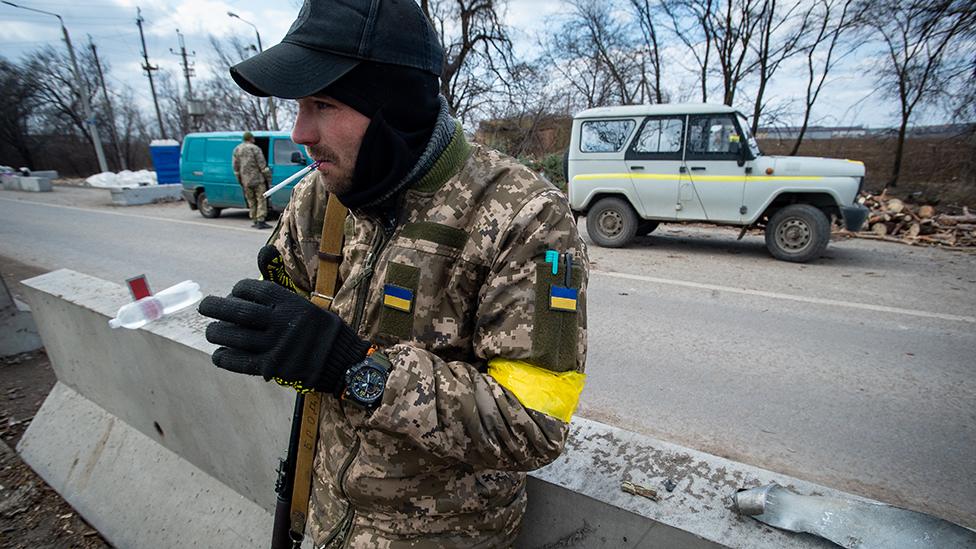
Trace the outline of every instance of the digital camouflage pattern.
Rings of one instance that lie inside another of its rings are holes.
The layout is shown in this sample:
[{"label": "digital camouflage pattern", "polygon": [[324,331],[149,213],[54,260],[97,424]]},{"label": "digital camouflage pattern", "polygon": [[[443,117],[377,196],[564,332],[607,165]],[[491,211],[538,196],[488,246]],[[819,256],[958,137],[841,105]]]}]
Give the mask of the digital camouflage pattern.
[{"label": "digital camouflage pattern", "polygon": [[263,222],[267,215],[267,202],[263,195],[267,188],[269,171],[261,149],[254,143],[245,141],[234,148],[232,159],[233,170],[238,181],[242,184],[246,202],[249,208],[249,216],[252,221]]},{"label": "digital camouflage pattern", "polygon": [[[488,360],[497,357],[524,361],[556,371],[583,371],[586,351],[585,306],[588,259],[564,194],[513,159],[477,145],[468,145],[459,130],[428,176],[404,193],[396,225],[386,232],[378,221],[358,211],[347,218],[341,286],[332,309],[383,350],[393,364],[381,405],[371,412],[353,403],[324,398],[314,473],[310,532],[316,547],[510,547],[516,536],[526,504],[525,473],[553,461],[562,450],[569,428],[564,422],[526,407],[487,373]],[[317,252],[327,195],[316,171],[298,185],[269,242],[278,248],[289,276],[304,292],[312,289],[317,267]],[[576,313],[548,309],[548,287],[563,280],[563,270],[554,278],[545,259],[547,249],[573,254],[572,285],[580,290]],[[384,305],[384,287],[390,283],[413,294],[409,312]]]},{"label": "digital camouflage pattern", "polygon": [[256,144],[245,141],[236,146],[232,154],[232,165],[234,173],[238,181],[246,187],[253,187],[266,184],[267,163],[261,150]]}]

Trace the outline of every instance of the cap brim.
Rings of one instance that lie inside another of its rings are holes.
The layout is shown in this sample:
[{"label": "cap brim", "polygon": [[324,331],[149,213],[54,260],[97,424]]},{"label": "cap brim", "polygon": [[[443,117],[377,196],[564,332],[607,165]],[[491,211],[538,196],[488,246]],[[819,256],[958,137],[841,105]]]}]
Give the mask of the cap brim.
[{"label": "cap brim", "polygon": [[287,42],[282,42],[230,68],[231,75],[237,84],[248,93],[262,97],[272,96],[281,98],[292,99],[310,96],[324,89],[361,62],[357,59],[315,50]]}]

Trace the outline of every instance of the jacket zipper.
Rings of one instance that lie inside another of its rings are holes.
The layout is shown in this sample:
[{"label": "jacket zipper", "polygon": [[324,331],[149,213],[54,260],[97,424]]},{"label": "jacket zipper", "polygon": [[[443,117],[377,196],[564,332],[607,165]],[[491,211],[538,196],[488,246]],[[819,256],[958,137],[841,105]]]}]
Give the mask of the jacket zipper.
[{"label": "jacket zipper", "polygon": [[360,445],[360,440],[357,436],[352,450],[340,469],[338,476],[338,487],[341,494],[347,505],[342,518],[336,526],[334,530],[324,542],[319,546],[324,548],[334,541],[336,537],[348,531],[354,512],[344,486],[347,471],[356,455]]},{"label": "jacket zipper", "polygon": [[[395,221],[391,220],[391,224],[387,225],[381,221],[377,222],[378,230],[370,251],[365,259],[363,271],[357,276],[353,284],[356,289],[356,305],[353,321],[351,325],[357,333],[363,320],[369,288],[374,271],[375,264],[384,246],[390,239],[395,229]],[[358,452],[361,442],[357,434],[353,448],[339,470],[338,479],[338,485],[340,493],[347,504],[343,517],[335,529],[321,546],[326,547],[340,535],[347,536],[355,513],[344,486],[347,472]],[[343,547],[347,545],[348,539],[343,539]]]}]

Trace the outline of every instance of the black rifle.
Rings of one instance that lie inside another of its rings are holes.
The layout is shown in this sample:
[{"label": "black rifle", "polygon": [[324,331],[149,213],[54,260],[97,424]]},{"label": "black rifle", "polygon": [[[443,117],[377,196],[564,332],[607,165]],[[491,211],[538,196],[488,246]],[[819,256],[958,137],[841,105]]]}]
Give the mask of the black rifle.
[{"label": "black rifle", "polygon": [[286,458],[279,461],[275,489],[277,496],[272,535],[271,549],[298,549],[301,545],[305,533],[301,533],[296,536],[291,533],[291,510],[295,471],[304,403],[304,394],[298,393],[296,398],[288,449]]}]

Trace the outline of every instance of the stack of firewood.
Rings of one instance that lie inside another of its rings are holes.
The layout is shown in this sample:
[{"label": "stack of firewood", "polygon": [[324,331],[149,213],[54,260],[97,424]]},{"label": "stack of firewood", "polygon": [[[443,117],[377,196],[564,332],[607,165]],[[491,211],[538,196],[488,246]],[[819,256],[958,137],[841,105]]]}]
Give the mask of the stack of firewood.
[{"label": "stack of firewood", "polygon": [[870,212],[864,229],[853,236],[910,244],[924,244],[951,247],[976,247],[976,216],[963,206],[961,215],[952,215],[937,212],[934,206],[908,204],[899,199],[887,197],[885,192],[875,196],[865,192],[859,197],[859,202],[869,208]]}]

